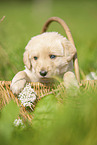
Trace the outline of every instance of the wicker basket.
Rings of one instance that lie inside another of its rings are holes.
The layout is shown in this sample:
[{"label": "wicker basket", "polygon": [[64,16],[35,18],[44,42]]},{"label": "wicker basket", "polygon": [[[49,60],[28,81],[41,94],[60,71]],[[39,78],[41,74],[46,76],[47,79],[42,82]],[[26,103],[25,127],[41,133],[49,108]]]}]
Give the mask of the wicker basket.
[{"label": "wicker basket", "polygon": [[[33,117],[30,115],[29,114],[26,108],[26,107],[23,106],[20,102],[16,95],[14,95],[10,89],[10,87],[11,81],[0,81],[0,109],[2,109],[2,107],[9,103],[12,99],[13,100],[18,104],[16,105],[21,106],[20,112],[20,116],[24,117],[22,118],[26,120],[27,118],[30,122],[31,121]],[[62,86],[62,84],[60,84],[58,85],[56,90],[54,90],[54,87],[47,86],[44,84],[42,84],[38,82],[30,82],[31,87],[33,88],[36,94],[37,98],[37,101],[34,102],[33,108],[34,108],[37,102],[43,97],[50,94],[53,94],[61,88],[59,86],[63,87]]]}]

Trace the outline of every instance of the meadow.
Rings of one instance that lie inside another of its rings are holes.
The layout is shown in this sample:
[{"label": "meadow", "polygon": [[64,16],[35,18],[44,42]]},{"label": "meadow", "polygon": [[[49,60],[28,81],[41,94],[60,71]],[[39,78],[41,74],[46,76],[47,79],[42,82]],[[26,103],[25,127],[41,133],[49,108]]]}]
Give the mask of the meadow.
[{"label": "meadow", "polygon": [[[97,1],[64,1],[66,0],[54,1],[51,0],[47,1],[36,1],[15,2],[0,2],[0,19],[5,15],[5,19],[0,24],[0,80],[10,81],[17,72],[24,69],[23,58],[23,52],[25,51],[25,47],[29,40],[34,36],[40,34],[40,33],[45,22],[49,17],[56,16],[62,18],[66,22],[70,29],[73,37],[78,54],[78,58],[80,70],[86,75],[92,71],[97,72],[97,29]],[[79,93],[73,96],[69,93],[67,98],[65,92],[65,91],[61,90],[59,96],[53,95],[49,95],[40,100],[37,105],[33,113],[34,117],[31,124],[27,121],[25,124],[25,127],[20,126],[14,127],[13,123],[16,118],[18,118],[19,108],[12,100],[5,108],[4,106],[0,112],[0,144],[24,144],[22,145],[31,144],[42,144],[49,145],[47,144],[56,145],[65,145],[96,145],[97,143],[97,90],[90,87],[87,91],[81,89]],[[50,26],[48,31],[56,31],[60,33],[64,36],[66,35],[63,29],[60,25],[56,23],[52,23]],[[82,73],[80,78],[83,79]]]}]

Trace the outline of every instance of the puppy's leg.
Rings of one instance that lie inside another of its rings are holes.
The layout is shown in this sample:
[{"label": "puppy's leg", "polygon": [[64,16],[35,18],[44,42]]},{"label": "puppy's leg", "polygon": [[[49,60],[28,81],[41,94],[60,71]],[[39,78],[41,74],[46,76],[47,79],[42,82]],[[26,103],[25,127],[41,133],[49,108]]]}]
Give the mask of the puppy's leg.
[{"label": "puppy's leg", "polygon": [[[70,94],[74,95],[77,94],[78,90],[79,90],[79,86],[75,76],[73,72],[69,71],[65,73],[63,78],[64,80],[64,85],[66,89]],[[72,94],[72,93],[73,93],[74,94]]]},{"label": "puppy's leg", "polygon": [[10,89],[12,90],[13,94],[17,94],[16,95],[20,93],[24,87],[27,80],[28,82],[29,80],[29,79],[26,73],[27,72],[21,71],[17,73],[14,77],[11,84]]}]

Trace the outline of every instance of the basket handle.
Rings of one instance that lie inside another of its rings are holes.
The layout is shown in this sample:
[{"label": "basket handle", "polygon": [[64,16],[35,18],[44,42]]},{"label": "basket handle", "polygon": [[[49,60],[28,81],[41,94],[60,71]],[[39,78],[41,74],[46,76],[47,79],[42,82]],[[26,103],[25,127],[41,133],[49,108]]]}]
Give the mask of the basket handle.
[{"label": "basket handle", "polygon": [[[60,25],[61,23],[61,25],[64,29],[69,41],[71,41],[71,42],[75,47],[74,41],[69,28],[65,22],[65,20],[64,22],[61,18],[57,17],[52,17],[48,19],[45,23],[41,32],[42,33],[46,32],[48,28],[48,26],[49,26],[51,22],[55,21],[59,23]],[[77,56],[77,52],[76,52],[73,58],[74,64],[75,74],[78,82],[80,83],[80,79],[79,68]]]}]

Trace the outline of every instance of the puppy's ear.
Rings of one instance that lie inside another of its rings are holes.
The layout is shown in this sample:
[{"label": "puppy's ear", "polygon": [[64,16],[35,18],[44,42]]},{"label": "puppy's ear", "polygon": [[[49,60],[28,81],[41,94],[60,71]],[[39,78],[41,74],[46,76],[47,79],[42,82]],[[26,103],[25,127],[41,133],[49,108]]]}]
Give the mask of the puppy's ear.
[{"label": "puppy's ear", "polygon": [[70,41],[65,38],[64,37],[64,41],[62,41],[62,44],[64,49],[64,53],[67,61],[70,62],[73,58],[76,53],[77,52],[75,47]]},{"label": "puppy's ear", "polygon": [[26,67],[29,69],[31,68],[31,63],[30,62],[29,55],[28,51],[25,51],[23,57],[23,61]]}]

